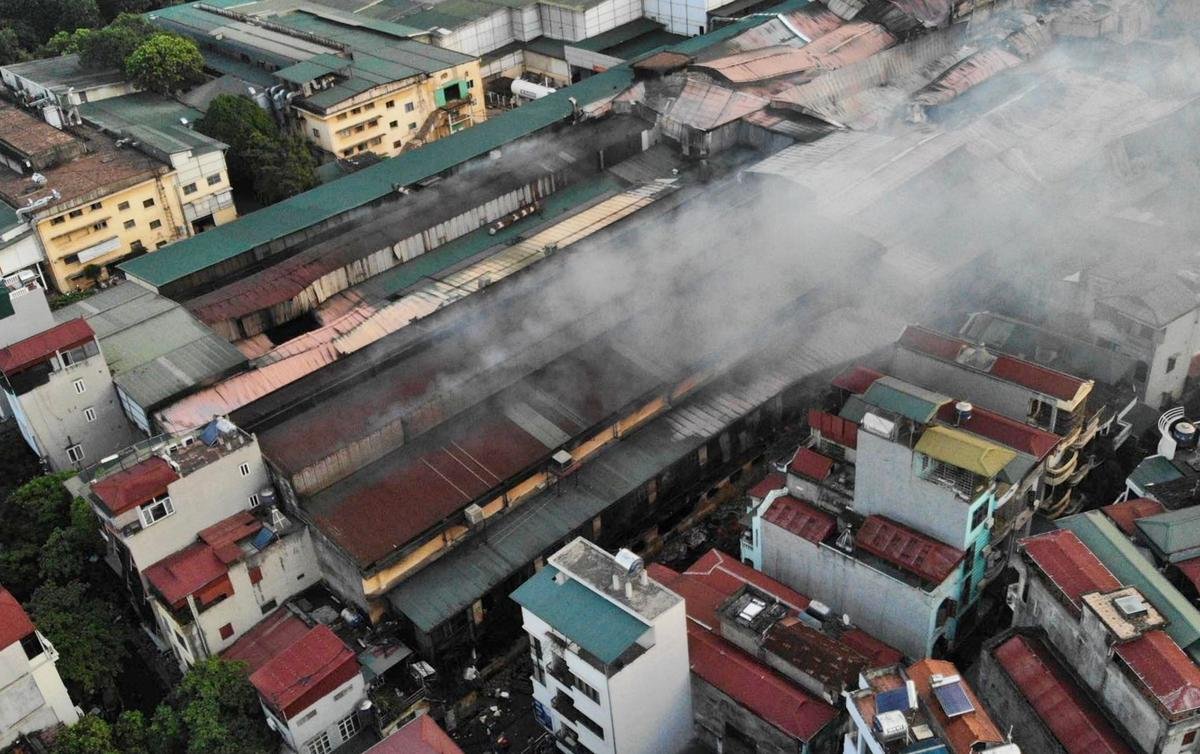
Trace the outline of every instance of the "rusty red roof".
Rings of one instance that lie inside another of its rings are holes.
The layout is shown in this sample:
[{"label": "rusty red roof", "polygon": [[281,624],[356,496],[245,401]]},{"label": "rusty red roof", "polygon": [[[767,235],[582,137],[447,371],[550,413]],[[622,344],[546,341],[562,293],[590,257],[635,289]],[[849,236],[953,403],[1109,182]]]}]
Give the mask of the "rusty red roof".
[{"label": "rusty red roof", "polygon": [[1040,460],[1049,454],[1058,444],[1061,438],[1054,434],[1004,416],[998,413],[977,406],[973,407],[970,418],[965,421],[958,421],[954,401],[941,405],[938,414],[938,419],[945,423],[954,425],[965,431],[985,438],[1002,445],[1029,455]]},{"label": "rusty red roof", "polygon": [[461,749],[437,724],[429,714],[422,714],[367,750],[365,754],[463,754]]},{"label": "rusty red roof", "polygon": [[1200,592],[1200,557],[1174,563],[1174,565],[1187,580]]},{"label": "rusty red roof", "polygon": [[995,658],[1045,725],[1053,734],[1067,754],[1134,754],[1083,689],[1077,684],[1068,672],[1049,651],[1040,639],[1018,634],[991,650]]},{"label": "rusty red roof", "polygon": [[855,627],[842,632],[839,637],[840,641],[869,659],[870,663],[869,667],[875,668],[893,665],[902,661],[903,657],[902,653],[869,634],[860,628]]},{"label": "rusty red roof", "polygon": [[897,39],[880,25],[869,22],[856,21],[834,28],[801,47],[778,45],[737,53],[696,64],[696,68],[715,72],[736,85],[790,76],[795,76],[807,80],[820,72],[832,70],[863,60],[893,45]]},{"label": "rusty red roof", "polygon": [[1135,520],[1148,517],[1164,512],[1165,508],[1159,501],[1145,498],[1135,498],[1101,507],[1102,512],[1110,519],[1127,535],[1132,536],[1135,532]]},{"label": "rusty red roof", "polygon": [[24,608],[8,590],[0,586],[0,650],[1,650],[33,633],[35,628]]},{"label": "rusty red roof", "polygon": [[809,605],[810,599],[734,558],[713,548],[693,563],[683,574],[689,577],[699,580],[728,597],[745,585],[750,584],[772,595],[781,601],[798,610],[803,610]]},{"label": "rusty red roof", "polygon": [[166,460],[155,456],[140,462],[135,465],[112,474],[92,483],[91,490],[111,515],[117,516],[162,494],[167,492],[169,484],[179,479],[179,475]]},{"label": "rusty red roof", "polygon": [[967,683],[962,682],[962,688],[974,711],[952,717],[948,717],[939,702],[935,701],[932,689],[932,677],[937,674],[946,677],[960,674],[954,664],[945,660],[924,659],[907,668],[907,675],[913,682],[926,710],[934,718],[953,754],[971,754],[979,749],[981,743],[996,744],[1004,743],[1005,739],[980,703],[973,690]]},{"label": "rusty red roof", "polygon": [[1146,633],[1134,641],[1116,645],[1115,650],[1147,691],[1170,716],[1192,712],[1200,708],[1200,669],[1165,631],[1155,630]]},{"label": "rusty red roof", "polygon": [[1019,543],[1026,557],[1033,562],[1068,601],[1077,616],[1082,608],[1081,596],[1095,592],[1109,592],[1122,586],[1118,580],[1077,536],[1069,530],[1061,529],[1024,539]]},{"label": "rusty red roof", "polygon": [[856,365],[847,369],[832,380],[832,385],[854,394],[863,394],[878,379],[884,376],[882,372],[860,365]]},{"label": "rusty red roof", "polygon": [[761,500],[770,492],[778,489],[782,489],[786,487],[786,478],[782,473],[776,472],[771,472],[762,480],[750,488],[747,492],[748,496]]},{"label": "rusty red roof", "polygon": [[301,638],[276,655],[251,675],[250,680],[268,707],[282,714],[285,720],[291,719],[327,694],[338,688],[359,673],[359,666],[354,653],[327,625],[316,625]]},{"label": "rusty red roof", "polygon": [[196,594],[208,586],[227,581],[227,566],[211,546],[203,542],[197,542],[157,562],[145,570],[144,574],[147,580],[169,605],[176,607],[183,603],[189,595]]},{"label": "rusty red roof", "polygon": [[212,547],[219,558],[225,563],[231,563],[241,559],[243,553],[237,543],[257,533],[263,526],[262,522],[248,511],[241,511],[199,532],[199,538]]},{"label": "rusty red roof", "polygon": [[826,539],[837,527],[836,517],[816,508],[808,502],[789,496],[783,496],[774,500],[763,516],[763,520],[771,523],[793,534],[811,542],[818,543]]},{"label": "rusty red roof", "polygon": [[220,654],[226,660],[245,662],[247,666],[247,673],[252,674],[276,656],[305,636],[309,630],[309,626],[284,607],[277,609]]},{"label": "rusty red roof", "polygon": [[861,549],[927,581],[939,584],[950,576],[965,556],[964,551],[945,544],[880,515],[872,515],[867,517],[855,538],[855,544]]},{"label": "rusty red roof", "polygon": [[792,473],[818,481],[826,479],[832,470],[833,460],[806,447],[801,447],[795,453],[787,469]]},{"label": "rusty red roof", "polygon": [[808,422],[811,429],[820,433],[823,439],[842,446],[853,449],[857,447],[857,440],[858,424],[829,413],[815,409],[808,409]]},{"label": "rusty red roof", "polygon": [[838,716],[837,710],[807,693],[733,645],[693,623],[688,623],[689,657],[693,673],[760,718],[799,741],[809,742]]},{"label": "rusty red roof", "polygon": [[94,338],[94,331],[83,318],[76,318],[14,343],[0,350],[0,373],[13,375],[47,360],[57,351],[67,350],[80,346]]}]

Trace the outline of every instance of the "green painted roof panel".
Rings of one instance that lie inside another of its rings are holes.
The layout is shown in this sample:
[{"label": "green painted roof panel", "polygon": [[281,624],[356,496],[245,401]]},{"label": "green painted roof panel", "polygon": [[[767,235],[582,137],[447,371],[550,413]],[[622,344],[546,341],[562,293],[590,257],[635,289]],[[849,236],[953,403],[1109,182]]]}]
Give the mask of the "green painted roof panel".
[{"label": "green painted roof panel", "polygon": [[938,399],[930,395],[917,395],[914,390],[906,389],[894,384],[889,384],[886,378],[882,378],[871,385],[863,396],[863,400],[869,404],[906,417],[920,423],[929,423],[936,414],[939,406],[950,399]]},{"label": "green painted roof panel", "polygon": [[552,566],[545,566],[510,595],[520,605],[536,615],[565,637],[606,664],[614,663],[650,626],[580,583],[570,578],[560,585],[554,578],[560,572]]},{"label": "green painted roof panel", "polygon": [[1155,515],[1137,520],[1135,524],[1150,541],[1162,552],[1168,555],[1193,549],[1200,548],[1200,506],[1192,506]]},{"label": "green painted roof panel", "polygon": [[1143,460],[1130,475],[1129,480],[1143,490],[1152,485],[1175,480],[1180,478],[1184,475],[1167,459],[1161,456],[1152,456]]}]

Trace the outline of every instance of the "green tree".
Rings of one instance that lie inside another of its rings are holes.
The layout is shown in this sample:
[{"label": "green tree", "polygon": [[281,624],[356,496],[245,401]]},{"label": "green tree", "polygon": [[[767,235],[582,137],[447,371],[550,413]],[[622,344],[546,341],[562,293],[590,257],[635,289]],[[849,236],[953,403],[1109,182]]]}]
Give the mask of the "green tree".
[{"label": "green tree", "polygon": [[72,530],[59,528],[53,531],[39,552],[38,571],[42,582],[62,584],[81,579],[86,567],[86,562],[78,542],[76,542]]},{"label": "green tree", "polygon": [[156,709],[148,728],[148,740],[154,742],[154,748],[155,754],[180,754],[186,750],[186,743],[184,736],[183,724],[175,709],[165,704],[160,704]]},{"label": "green tree", "polygon": [[50,57],[76,53],[80,52],[86,38],[95,33],[93,29],[77,29],[72,32],[65,31],[57,31],[43,46],[38,55]]},{"label": "green tree", "polygon": [[127,654],[126,644],[130,630],[112,604],[88,595],[88,588],[82,583],[75,581],[65,584],[46,584],[36,589],[28,606],[32,618],[39,629],[55,646],[60,655],[57,668],[65,683],[83,697],[90,697],[99,692],[114,689],[114,681]]},{"label": "green tree", "polygon": [[64,729],[58,734],[52,749],[52,754],[122,754],[122,750],[114,744],[112,727],[100,717],[90,714],[81,718],[74,726]]},{"label": "green tree", "polygon": [[30,56],[29,52],[23,47],[17,31],[11,24],[0,25],[0,65],[6,65],[27,60]]},{"label": "green tree", "polygon": [[40,547],[33,544],[24,544],[12,545],[0,545],[0,582],[20,601],[27,600],[40,583],[39,568]]},{"label": "green tree", "polygon": [[299,136],[288,134],[274,141],[258,136],[244,155],[254,170],[254,191],[259,200],[267,204],[274,203],[312,188],[319,184],[316,172],[316,162],[305,141]]},{"label": "green tree", "polygon": [[136,710],[126,710],[121,713],[113,727],[113,741],[123,754],[151,754],[150,733],[143,712]]},{"label": "green tree", "polygon": [[0,544],[41,546],[55,529],[69,525],[71,498],[62,482],[74,472],[40,476],[26,483],[11,493],[0,508],[0,518],[6,522],[0,529]]},{"label": "green tree", "polygon": [[128,77],[135,83],[143,88],[165,94],[171,93],[201,80],[204,61],[198,47],[192,40],[168,33],[157,33],[144,40],[125,60],[125,70]]},{"label": "green tree", "polygon": [[205,115],[194,124],[198,131],[230,146],[226,158],[232,183],[239,187],[251,187],[254,180],[254,166],[247,161],[245,154],[257,135],[272,140],[278,139],[278,128],[273,118],[250,98],[241,95],[219,94],[211,101]]},{"label": "green tree", "polygon": [[156,33],[155,28],[140,15],[121,14],[110,25],[102,29],[85,32],[76,44],[84,68],[125,68],[125,62],[140,45]]},{"label": "green tree", "polygon": [[184,677],[178,689],[180,716],[187,731],[187,754],[263,754],[275,748],[275,742],[263,720],[256,691],[249,683],[244,663],[227,661],[219,658],[208,658],[195,664]]}]

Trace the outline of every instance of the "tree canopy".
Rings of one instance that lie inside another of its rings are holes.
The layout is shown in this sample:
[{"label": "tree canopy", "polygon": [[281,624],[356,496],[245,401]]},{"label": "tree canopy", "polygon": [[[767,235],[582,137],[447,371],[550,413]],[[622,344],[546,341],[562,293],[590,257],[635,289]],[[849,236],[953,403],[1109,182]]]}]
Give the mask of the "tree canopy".
[{"label": "tree canopy", "polygon": [[134,83],[143,88],[164,94],[169,94],[202,80],[204,60],[194,41],[170,33],[156,33],[143,41],[124,59],[125,73]]},{"label": "tree canopy", "polygon": [[55,647],[59,654],[57,669],[64,682],[82,695],[88,697],[113,688],[127,653],[126,644],[131,630],[111,603],[88,595],[88,586],[78,581],[71,581],[64,584],[48,583],[36,589],[28,605],[32,620]]}]

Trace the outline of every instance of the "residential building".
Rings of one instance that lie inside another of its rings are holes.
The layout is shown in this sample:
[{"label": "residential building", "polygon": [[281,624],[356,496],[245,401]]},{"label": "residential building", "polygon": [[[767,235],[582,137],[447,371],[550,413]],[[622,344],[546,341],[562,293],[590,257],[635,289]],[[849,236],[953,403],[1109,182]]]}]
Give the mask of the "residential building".
[{"label": "residential building", "polygon": [[39,238],[26,218],[6,203],[0,202],[0,277],[7,286],[37,282],[42,288],[46,285],[42,264],[45,258]]},{"label": "residential building", "polygon": [[[1128,742],[1141,752],[1194,752],[1200,735],[1200,669],[1171,634],[1161,598],[1124,584],[1071,529],[1062,529],[1026,539],[1021,544],[1021,557],[1013,561],[1019,579],[1010,586],[1008,603],[1014,614],[1014,628],[1038,630],[1044,638],[1041,647],[1072,671],[1081,686],[1122,729]],[[999,684],[989,682],[989,689],[998,689]]]},{"label": "residential building", "polygon": [[370,152],[389,157],[486,120],[478,58],[418,41],[421,31],[387,22],[373,22],[315,4],[260,3],[231,9],[197,2],[157,9],[147,17],[160,28],[195,39],[211,69],[221,73],[260,69],[265,89],[270,87],[274,108],[329,160]]},{"label": "residential building", "polygon": [[3,377],[3,390],[7,403],[6,413],[14,416],[22,436],[33,452],[53,470],[80,468],[102,459],[134,441],[136,434],[122,412],[111,374],[93,330],[84,319],[75,317],[0,349],[0,373]]},{"label": "residential building", "polygon": [[46,271],[54,287],[64,292],[90,286],[109,265],[155,249],[237,216],[230,201],[223,155],[225,146],[181,125],[133,125],[116,139],[93,127],[77,126],[66,132],[8,104],[0,108],[0,151],[4,156],[0,177],[0,198],[30,223],[45,254]]},{"label": "residential building", "polygon": [[77,108],[83,104],[134,93],[136,88],[122,70],[116,68],[104,69],[84,68],[77,53],[16,63],[0,67],[0,78],[20,106],[37,112],[45,121],[56,128],[79,124]]},{"label": "residential building", "polygon": [[980,751],[995,754],[1020,754],[1021,748],[1007,739],[1000,731],[980,703],[974,691],[952,663],[940,660],[926,659],[906,667],[896,665],[869,670],[860,676],[860,688],[845,695],[845,706],[849,713],[850,723],[843,751],[848,754],[918,754],[944,752],[951,754],[975,754]]},{"label": "residential building", "polygon": [[21,605],[6,589],[0,586],[0,747],[7,747],[21,736],[61,725],[72,726],[82,715],[72,701],[59,675],[55,664],[59,656],[52,644],[38,631]]},{"label": "residential building", "polygon": [[367,750],[364,754],[464,754],[458,746],[428,714],[422,714]]},{"label": "residential building", "polygon": [[100,521],[101,532],[107,544],[106,559],[130,589],[135,606],[142,610],[148,622],[157,620],[149,608],[148,571],[153,565],[195,543],[201,532],[244,511],[274,505],[274,493],[255,438],[223,419],[217,419],[193,431],[159,436],[135,444],[87,469],[66,482],[72,493],[87,500]]},{"label": "residential building", "polygon": [[555,736],[562,751],[571,752],[582,746],[592,753],[677,753],[689,742],[692,724],[685,600],[647,577],[639,558],[624,550],[615,557],[580,537],[551,556],[546,565],[511,595],[520,606],[533,657],[534,715]]},{"label": "residential building", "polygon": [[321,576],[307,528],[293,524],[275,510],[263,512],[261,504],[253,511],[244,510],[199,531],[198,540],[146,568],[144,574],[149,587],[150,606],[163,643],[171,648],[183,672],[197,661],[221,653],[289,598],[318,582]]},{"label": "residential building", "polygon": [[3,320],[3,326],[0,330],[0,347],[5,347],[38,334],[53,327],[55,322],[43,290],[36,280],[29,280],[22,282],[12,277],[0,283],[0,320]]},{"label": "residential building", "polygon": [[856,688],[860,671],[901,661],[900,653],[837,616],[826,607],[718,551],[712,549],[681,573],[656,563],[648,566],[650,576],[685,598],[688,619],[688,647],[692,674],[691,687],[696,739],[714,750],[735,751],[747,745],[760,752],[841,752],[840,693]]}]

